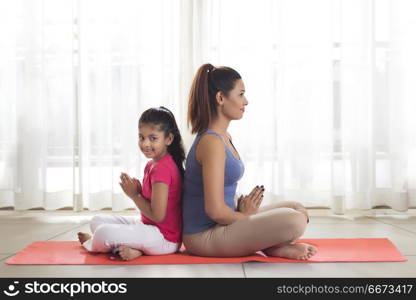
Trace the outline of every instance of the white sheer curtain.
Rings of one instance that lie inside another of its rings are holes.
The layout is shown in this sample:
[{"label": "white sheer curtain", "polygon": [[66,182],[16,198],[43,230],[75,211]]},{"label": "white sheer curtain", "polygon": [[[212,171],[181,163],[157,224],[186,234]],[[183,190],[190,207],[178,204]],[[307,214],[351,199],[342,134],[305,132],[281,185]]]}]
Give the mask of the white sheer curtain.
[{"label": "white sheer curtain", "polygon": [[118,185],[120,170],[141,178],[146,160],[138,149],[137,121],[141,112],[150,107],[164,105],[173,111],[179,122],[183,124],[183,111],[179,98],[178,60],[179,54],[179,8],[175,2],[166,0],[152,1],[76,1],[60,0],[26,1],[1,1],[0,15],[2,36],[0,52],[1,66],[0,76],[1,114],[0,207],[12,206],[17,209],[43,208],[49,210],[72,206],[76,211],[85,208],[93,210],[105,208],[120,210],[135,206],[123,193]]},{"label": "white sheer curtain", "polygon": [[349,209],[366,209],[383,205],[402,211],[416,203],[416,103],[416,57],[416,25],[414,0],[366,0],[211,0],[154,1],[2,0],[0,7],[0,207],[57,209],[63,207],[122,210],[133,206],[118,187],[118,175],[123,170],[141,178],[146,160],[137,149],[137,118],[148,107],[164,105],[172,109],[180,125],[187,150],[193,139],[186,126],[187,95],[194,72],[203,62],[231,66],[240,72],[245,82],[249,104],[243,119],[233,123],[230,130],[236,146],[246,165],[246,172],[239,186],[239,192],[248,192],[255,184],[264,184],[267,192],[264,202],[296,200],[309,207],[329,207],[339,214]]},{"label": "white sheer curtain", "polygon": [[0,206],[14,206],[16,210],[37,207],[47,207],[53,209],[72,204],[73,170],[73,162],[69,161],[69,168],[62,168],[66,160],[73,158],[73,115],[72,60],[72,26],[71,3],[63,1],[1,1],[0,16],[1,22],[0,75],[1,123]]},{"label": "white sheer curtain", "polygon": [[232,66],[240,72],[245,82],[249,104],[243,120],[233,123],[231,130],[236,144],[246,163],[246,173],[239,186],[240,192],[247,193],[255,184],[264,184],[268,192],[264,202],[283,200],[299,201],[309,207],[329,207],[339,214],[348,209],[367,209],[379,206],[387,206],[400,211],[416,205],[416,118],[412,117],[416,109],[416,60],[414,55],[416,44],[416,19],[413,13],[416,7],[415,1],[365,0],[299,0],[217,1],[194,1],[195,29],[194,39],[200,49],[194,56],[194,68],[207,61],[214,64]]}]

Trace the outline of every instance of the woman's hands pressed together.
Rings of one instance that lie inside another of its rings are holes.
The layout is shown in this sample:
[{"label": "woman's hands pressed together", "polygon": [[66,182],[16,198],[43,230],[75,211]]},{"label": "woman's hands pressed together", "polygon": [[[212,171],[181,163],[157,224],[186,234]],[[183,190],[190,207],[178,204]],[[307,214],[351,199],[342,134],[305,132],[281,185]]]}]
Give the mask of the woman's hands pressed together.
[{"label": "woman's hands pressed together", "polygon": [[140,182],[137,178],[131,178],[128,174],[124,173],[121,173],[120,178],[121,182],[119,183],[124,192],[128,197],[132,198],[142,193],[142,186]]},{"label": "woman's hands pressed together", "polygon": [[238,200],[237,205],[237,211],[238,211],[245,215],[251,215],[256,214],[261,203],[263,199],[264,190],[265,190],[263,186],[255,186],[249,195],[241,195]]}]

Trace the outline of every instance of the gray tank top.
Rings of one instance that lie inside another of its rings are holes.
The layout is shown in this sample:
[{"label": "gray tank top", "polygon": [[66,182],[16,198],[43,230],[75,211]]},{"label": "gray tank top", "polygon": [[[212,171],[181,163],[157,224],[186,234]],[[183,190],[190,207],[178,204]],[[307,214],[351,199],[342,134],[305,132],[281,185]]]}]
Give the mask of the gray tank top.
[{"label": "gray tank top", "polygon": [[[201,137],[207,134],[214,134],[222,138],[220,134],[212,130],[208,130],[196,137],[190,150],[187,156],[184,180],[183,201],[182,205],[183,213],[183,234],[192,234],[204,231],[218,224],[207,216],[204,207],[204,198],[202,172],[202,168],[195,156],[196,147]],[[226,151],[226,157],[224,175],[224,198],[225,204],[233,210],[237,209],[234,200],[238,180],[244,175],[244,166],[241,160],[235,158],[228,146],[224,143]]]}]

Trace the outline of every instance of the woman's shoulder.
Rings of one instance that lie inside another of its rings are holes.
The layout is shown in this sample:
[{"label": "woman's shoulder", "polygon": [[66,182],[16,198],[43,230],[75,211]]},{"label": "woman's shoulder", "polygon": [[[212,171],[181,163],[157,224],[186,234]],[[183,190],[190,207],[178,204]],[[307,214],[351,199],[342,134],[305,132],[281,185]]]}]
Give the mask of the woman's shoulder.
[{"label": "woman's shoulder", "polygon": [[196,158],[199,163],[202,163],[202,157],[206,162],[210,161],[217,160],[217,158],[225,157],[225,150],[224,152],[225,147],[224,140],[223,142],[222,137],[216,134],[207,134],[202,137],[197,146],[196,153]]},{"label": "woman's shoulder", "polygon": [[217,133],[213,132],[210,132],[206,133],[201,137],[199,141],[198,146],[209,149],[222,148],[224,148],[224,143],[222,137]]},{"label": "woman's shoulder", "polygon": [[217,132],[213,130],[206,130],[206,131],[199,135],[199,137],[200,139],[208,137],[216,136],[218,138],[223,141],[224,138],[226,138],[230,140],[232,140],[232,137],[230,133],[228,132],[225,133],[225,136],[224,136]]}]

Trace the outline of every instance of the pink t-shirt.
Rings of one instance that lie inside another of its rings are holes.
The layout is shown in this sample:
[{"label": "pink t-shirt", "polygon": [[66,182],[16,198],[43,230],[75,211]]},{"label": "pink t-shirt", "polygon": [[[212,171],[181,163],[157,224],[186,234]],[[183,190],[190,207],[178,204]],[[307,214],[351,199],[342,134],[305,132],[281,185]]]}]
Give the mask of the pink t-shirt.
[{"label": "pink t-shirt", "polygon": [[145,167],[142,188],[142,196],[149,201],[151,201],[152,189],[152,184],[156,182],[161,182],[166,184],[169,186],[168,193],[168,201],[166,214],[164,219],[161,223],[156,223],[142,214],[142,222],[145,224],[150,224],[158,227],[160,231],[166,239],[172,242],[179,243],[182,241],[182,211],[181,207],[182,185],[182,179],[178,168],[170,154],[167,154],[156,163],[150,160]]}]

